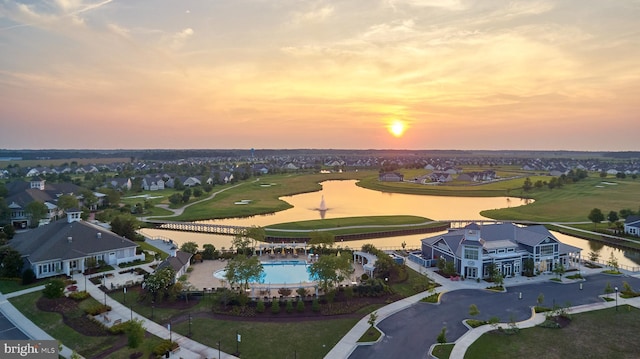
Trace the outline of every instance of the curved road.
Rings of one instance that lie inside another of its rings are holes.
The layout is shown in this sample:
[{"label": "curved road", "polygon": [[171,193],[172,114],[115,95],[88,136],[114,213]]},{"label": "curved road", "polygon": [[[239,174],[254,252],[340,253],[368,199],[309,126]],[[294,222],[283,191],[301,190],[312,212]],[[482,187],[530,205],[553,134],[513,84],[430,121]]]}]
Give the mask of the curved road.
[{"label": "curved road", "polygon": [[[484,290],[463,289],[442,294],[440,305],[419,302],[381,321],[377,327],[386,334],[381,341],[373,345],[357,347],[348,358],[355,359],[383,359],[401,356],[405,359],[422,358],[428,357],[428,352],[431,345],[437,342],[437,337],[443,327],[447,327],[446,336],[448,342],[454,342],[467,331],[466,327],[462,324],[462,320],[470,318],[468,313],[470,304],[476,304],[481,313],[475,318],[483,321],[495,316],[502,322],[522,321],[532,317],[531,308],[537,304],[537,298],[540,293],[544,294],[544,306],[552,307],[554,303],[560,306],[574,306],[602,301],[598,296],[603,294],[607,281],[614,287],[622,288],[623,280],[635,288],[640,288],[640,279],[632,277],[597,274],[586,277],[582,291],[578,283],[562,284],[549,281],[510,287],[506,293],[494,293]],[[522,299],[518,298],[522,291]]]}]

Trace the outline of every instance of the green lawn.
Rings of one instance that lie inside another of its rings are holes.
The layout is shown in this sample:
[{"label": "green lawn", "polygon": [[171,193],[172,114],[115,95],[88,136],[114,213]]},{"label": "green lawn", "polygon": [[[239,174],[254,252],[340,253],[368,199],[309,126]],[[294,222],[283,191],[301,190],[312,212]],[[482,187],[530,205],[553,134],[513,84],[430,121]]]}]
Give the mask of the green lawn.
[{"label": "green lawn", "polygon": [[[600,208],[605,215],[611,211],[618,211],[625,208],[637,210],[640,190],[640,181],[631,179],[620,180],[616,179],[605,179],[604,181],[618,184],[614,185],[602,185],[603,180],[598,177],[592,176],[582,181],[551,190],[545,189],[531,191],[528,195],[534,199],[534,203],[528,205],[502,209],[482,211],[481,215],[497,219],[511,219],[528,220],[544,222],[582,221],[589,222],[588,215],[592,208]],[[606,226],[605,223],[598,226]]]},{"label": "green lawn", "polygon": [[42,285],[46,284],[48,280],[44,280],[38,281],[29,285],[22,285],[22,279],[11,280],[7,279],[2,279],[4,280],[0,280],[0,292],[5,294],[22,290]]},{"label": "green lawn", "polygon": [[[93,337],[84,335],[65,325],[60,314],[56,313],[40,311],[36,306],[36,301],[41,297],[41,291],[28,294],[9,299],[14,306],[28,318],[50,335],[60,341],[68,347],[86,357],[91,357],[113,346],[117,340],[116,336]],[[92,299],[88,299],[88,303],[97,303]]]},{"label": "green lawn", "polygon": [[620,306],[617,312],[612,308],[574,315],[571,323],[563,329],[552,329],[538,327],[520,330],[518,334],[510,335],[491,333],[485,334],[470,346],[465,356],[466,359],[484,358],[501,359],[521,358],[525,359],[548,358],[636,358],[640,350],[640,343],[636,339],[634,334],[640,330],[640,310],[634,307],[626,306]]},{"label": "green lawn", "polygon": [[[314,220],[295,222],[282,223],[268,226],[265,229],[270,236],[286,237],[296,238],[309,236],[309,231],[331,228],[331,233],[335,235],[343,235],[357,233],[364,233],[379,232],[405,229],[432,228],[442,226],[441,222],[422,224],[431,221],[427,218],[416,216],[373,216],[369,217],[353,217],[319,220]],[[343,227],[357,227],[359,226],[366,226],[366,228],[340,228]],[[296,230],[301,232],[289,232],[283,230]],[[410,225],[406,227],[398,227],[396,226]]]}]

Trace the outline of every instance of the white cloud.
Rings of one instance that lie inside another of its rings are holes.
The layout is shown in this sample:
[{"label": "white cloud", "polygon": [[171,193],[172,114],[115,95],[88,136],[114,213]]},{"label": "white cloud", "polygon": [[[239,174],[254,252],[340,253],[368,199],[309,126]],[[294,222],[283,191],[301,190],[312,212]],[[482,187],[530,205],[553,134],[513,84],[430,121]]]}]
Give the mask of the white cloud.
[{"label": "white cloud", "polygon": [[335,10],[333,6],[328,5],[319,8],[315,8],[311,10],[304,12],[295,12],[292,17],[291,24],[294,25],[302,25],[307,24],[320,23],[324,21],[333,14]]},{"label": "white cloud", "polygon": [[440,8],[449,10],[453,10],[457,11],[466,9],[467,7],[462,0],[388,0],[387,2],[389,6],[395,9],[399,5],[403,5],[413,7],[425,7]]}]

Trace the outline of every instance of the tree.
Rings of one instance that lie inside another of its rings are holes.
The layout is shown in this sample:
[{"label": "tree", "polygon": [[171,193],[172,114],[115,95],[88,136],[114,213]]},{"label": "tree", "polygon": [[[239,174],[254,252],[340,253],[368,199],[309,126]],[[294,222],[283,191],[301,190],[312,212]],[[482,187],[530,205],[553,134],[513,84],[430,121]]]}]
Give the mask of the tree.
[{"label": "tree", "polygon": [[190,198],[192,193],[191,189],[188,188],[184,190],[182,196],[182,202],[186,203],[188,202]]},{"label": "tree", "polygon": [[564,274],[566,271],[564,265],[561,263],[556,263],[558,264],[554,267],[553,272],[558,278],[561,278]]},{"label": "tree", "polygon": [[242,288],[247,289],[249,281],[258,282],[264,277],[264,269],[257,257],[247,257],[243,255],[239,255],[230,260],[225,268],[225,278],[231,285],[236,284],[242,284]]},{"label": "tree", "polygon": [[250,238],[245,237],[245,233],[241,231],[241,233],[236,234],[232,240],[232,247],[236,249],[237,253],[245,255],[247,254],[247,249],[251,247],[252,241]]},{"label": "tree", "polygon": [[140,222],[134,217],[130,215],[119,215],[112,219],[111,224],[111,228],[114,233],[132,240],[135,240],[141,237],[136,231],[140,228]]},{"label": "tree", "polygon": [[589,261],[594,262],[598,262],[598,261],[600,254],[596,251],[590,251],[588,255]]},{"label": "tree", "polygon": [[471,304],[469,307],[469,315],[472,317],[474,317],[480,314],[480,312],[478,308],[475,304]]},{"label": "tree", "polygon": [[541,306],[543,304],[544,300],[544,294],[542,293],[540,293],[537,298],[537,302],[538,306]]},{"label": "tree", "polygon": [[101,192],[105,194],[108,205],[115,206],[119,204],[121,196],[119,191],[116,190],[111,188],[103,188],[105,189],[101,189]]},{"label": "tree", "polygon": [[310,239],[308,243],[310,245],[321,245],[323,254],[327,247],[332,247],[335,243],[335,235],[329,232],[323,231],[313,231],[310,235]]},{"label": "tree", "polygon": [[534,276],[535,269],[534,260],[531,258],[525,258],[523,261],[523,275],[530,277]]},{"label": "tree", "polygon": [[611,252],[609,260],[607,261],[607,265],[609,266],[616,271],[619,271],[619,264],[617,259],[613,253],[614,252]]},{"label": "tree", "polygon": [[596,229],[598,223],[602,222],[605,218],[602,212],[599,208],[593,208],[590,213],[588,217],[589,220],[594,223],[594,229]]},{"label": "tree", "polygon": [[530,178],[528,177],[526,177],[522,187],[523,191],[528,192],[533,188],[532,182]]},{"label": "tree", "polygon": [[618,213],[615,211],[610,211],[607,217],[608,222],[611,224],[618,221],[619,220]]},{"label": "tree", "polygon": [[2,229],[2,231],[6,236],[8,240],[12,239],[15,235],[16,231],[14,226],[10,224],[6,224]]},{"label": "tree", "polygon": [[321,287],[325,293],[336,284],[347,278],[353,271],[350,259],[350,257],[346,256],[324,255],[325,256],[320,256],[318,260],[309,266],[309,272],[311,277],[315,280],[319,281]]},{"label": "tree", "polygon": [[38,226],[40,221],[46,217],[48,210],[45,204],[37,201],[33,201],[26,206],[26,213],[29,215],[31,228],[34,228]]},{"label": "tree", "polygon": [[185,242],[181,245],[180,250],[184,252],[190,253],[195,255],[198,251],[198,244],[192,241],[187,241],[189,242]]},{"label": "tree", "polygon": [[183,197],[179,193],[175,193],[169,196],[169,202],[174,205],[177,205],[181,203]]},{"label": "tree", "polygon": [[10,247],[6,246],[1,249],[0,254],[0,277],[11,278],[20,278],[22,273],[23,263],[22,255],[17,251]]},{"label": "tree", "polygon": [[147,291],[151,293],[153,300],[157,299],[158,294],[163,293],[167,296],[169,288],[170,288],[174,282],[175,278],[175,271],[170,267],[164,267],[152,274],[148,275],[144,282],[144,287]]},{"label": "tree", "polygon": [[145,329],[142,324],[144,323],[140,320],[136,318],[129,321],[126,328],[126,332],[128,339],[128,348],[138,348],[140,344],[144,341]]},{"label": "tree", "polygon": [[10,210],[7,204],[5,199],[1,196],[0,197],[0,224],[5,223],[9,220],[11,211]]},{"label": "tree", "polygon": [[204,244],[203,247],[202,255],[203,259],[210,260],[215,259],[217,251],[216,250],[215,246],[212,244]]},{"label": "tree", "polygon": [[369,323],[370,327],[373,327],[376,322],[377,318],[378,320],[378,316],[377,312],[373,311],[375,312],[370,313],[368,320],[368,325]]},{"label": "tree", "polygon": [[60,298],[63,296],[65,284],[61,279],[52,279],[46,284],[43,290],[43,295],[47,298],[51,299]]},{"label": "tree", "polygon": [[83,205],[88,208],[91,209],[98,203],[98,200],[96,196],[93,191],[87,190],[82,190],[81,193],[83,200]]},{"label": "tree", "polygon": [[64,211],[68,211],[68,210],[73,208],[78,209],[79,205],[78,200],[75,196],[67,194],[65,194],[58,197],[57,203],[58,207],[62,208]]},{"label": "tree", "polygon": [[446,327],[443,327],[437,338],[437,342],[441,344],[445,344],[447,342],[446,333]]}]

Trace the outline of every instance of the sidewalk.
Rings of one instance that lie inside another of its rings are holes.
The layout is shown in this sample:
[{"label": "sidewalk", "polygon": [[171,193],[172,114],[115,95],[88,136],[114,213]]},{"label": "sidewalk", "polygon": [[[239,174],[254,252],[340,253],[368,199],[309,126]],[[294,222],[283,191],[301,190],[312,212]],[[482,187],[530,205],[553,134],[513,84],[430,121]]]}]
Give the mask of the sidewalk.
[{"label": "sidewalk", "polygon": [[[138,314],[107,295],[89,280],[85,282],[83,274],[77,274],[73,277],[77,282],[78,290],[87,290],[93,298],[102,303],[107,302],[105,303],[113,309],[108,313],[109,322],[113,322],[119,319],[124,322],[133,318],[141,321],[146,331],[158,337],[165,339],[170,339],[178,344],[181,348],[175,353],[171,354],[171,358],[194,359],[208,358],[225,359],[232,359],[237,357],[220,351],[220,357],[218,357],[218,350],[204,345],[189,338],[174,332],[169,332],[168,328],[146,318]],[[118,271],[105,272],[105,274],[116,272]],[[83,287],[86,282],[86,288]]]},{"label": "sidewalk", "polygon": [[[0,293],[0,312],[17,328],[28,337],[33,340],[57,340],[48,334],[26,317],[11,304],[8,299],[25,294],[37,291],[44,289],[44,286],[38,286],[21,291],[4,294]],[[71,358],[73,351],[69,348],[63,345],[59,355],[65,358]]]}]

